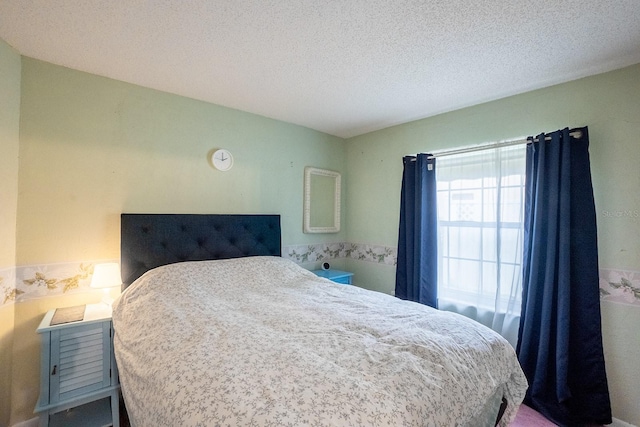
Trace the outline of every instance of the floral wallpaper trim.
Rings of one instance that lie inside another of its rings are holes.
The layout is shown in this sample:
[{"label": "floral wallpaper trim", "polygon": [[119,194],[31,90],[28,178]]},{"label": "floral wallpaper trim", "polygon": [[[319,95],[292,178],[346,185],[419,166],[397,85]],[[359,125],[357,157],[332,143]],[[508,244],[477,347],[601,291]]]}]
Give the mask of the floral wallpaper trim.
[{"label": "floral wallpaper trim", "polygon": [[8,268],[0,270],[0,306],[11,303],[15,302],[18,292],[15,285],[16,278],[16,272],[15,268]]},{"label": "floral wallpaper trim", "polygon": [[392,266],[396,266],[397,262],[397,247],[389,247],[380,245],[356,243],[349,243],[352,247],[349,258],[357,260]]},{"label": "floral wallpaper trim", "polygon": [[[48,296],[88,291],[94,265],[98,262],[79,262],[25,266],[0,270],[0,305]],[[340,242],[303,245],[291,245],[282,247],[282,256],[297,263],[321,262],[338,258],[346,258],[392,266],[397,264],[397,248],[378,245]],[[600,277],[599,284],[601,300],[630,305],[640,308],[640,271],[609,269],[602,268],[599,273]]]},{"label": "floral wallpaper trim", "polygon": [[[397,265],[397,248],[377,245],[341,242],[337,243],[288,246],[283,247],[283,257],[291,259],[297,263],[320,262],[336,258],[348,258],[393,266]],[[601,300],[637,306],[640,308],[640,271],[605,269],[599,269],[599,284]]]},{"label": "floral wallpaper trim", "polygon": [[282,249],[282,256],[297,263],[320,262],[337,258],[347,258],[387,265],[395,266],[397,262],[397,252],[396,248],[379,245],[340,242],[338,243],[326,243],[303,245],[284,246]]},{"label": "floral wallpaper trim", "polygon": [[601,300],[609,301],[637,306],[640,307],[640,272],[636,271],[605,269],[600,269],[600,279],[599,283]]},{"label": "floral wallpaper trim", "polygon": [[300,264],[303,263],[324,261],[337,258],[346,258],[348,249],[346,243],[342,242],[338,243],[327,243],[303,245],[283,246],[282,251],[282,257],[293,261]]},{"label": "floral wallpaper trim", "polygon": [[36,265],[17,267],[15,277],[16,301],[20,301],[49,296],[67,294],[85,291],[89,289],[90,282],[95,262],[74,262],[72,263],[67,263]]},{"label": "floral wallpaper trim", "polygon": [[[22,266],[14,269],[10,272],[0,271],[0,305],[7,303],[58,295],[80,292],[88,290],[94,266],[97,262],[90,261]],[[281,255],[298,263],[319,262],[339,258],[349,258],[395,266],[397,257],[395,248],[391,248],[379,245],[359,244],[341,242],[319,244],[284,246]]]}]

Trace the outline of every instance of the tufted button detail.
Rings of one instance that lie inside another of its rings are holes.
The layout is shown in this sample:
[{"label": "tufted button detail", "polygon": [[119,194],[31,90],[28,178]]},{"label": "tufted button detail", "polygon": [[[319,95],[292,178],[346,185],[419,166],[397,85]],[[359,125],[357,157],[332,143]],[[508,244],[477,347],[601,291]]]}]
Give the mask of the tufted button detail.
[{"label": "tufted button detail", "polygon": [[[126,280],[130,283],[146,271],[164,263],[178,262],[186,260],[225,259],[231,257],[272,254],[281,254],[280,218],[276,215],[196,215],[122,214],[123,268],[123,275],[129,276]],[[152,251],[146,250],[150,245],[154,246]]]}]

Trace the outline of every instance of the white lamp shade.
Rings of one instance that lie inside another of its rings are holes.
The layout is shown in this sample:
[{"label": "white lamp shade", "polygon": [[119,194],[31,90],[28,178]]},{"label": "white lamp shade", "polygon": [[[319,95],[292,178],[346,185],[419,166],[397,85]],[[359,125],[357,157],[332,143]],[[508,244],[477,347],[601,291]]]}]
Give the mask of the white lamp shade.
[{"label": "white lamp shade", "polygon": [[93,274],[90,286],[94,288],[106,288],[120,286],[122,283],[119,264],[117,263],[103,263],[95,265]]}]

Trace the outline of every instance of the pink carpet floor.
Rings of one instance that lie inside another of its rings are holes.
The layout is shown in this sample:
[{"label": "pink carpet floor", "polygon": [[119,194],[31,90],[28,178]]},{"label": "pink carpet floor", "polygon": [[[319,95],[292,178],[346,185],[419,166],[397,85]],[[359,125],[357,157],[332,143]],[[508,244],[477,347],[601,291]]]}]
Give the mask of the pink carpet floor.
[{"label": "pink carpet floor", "polygon": [[539,413],[526,405],[522,404],[519,409],[515,419],[510,425],[510,427],[555,427],[556,425],[547,419]]}]

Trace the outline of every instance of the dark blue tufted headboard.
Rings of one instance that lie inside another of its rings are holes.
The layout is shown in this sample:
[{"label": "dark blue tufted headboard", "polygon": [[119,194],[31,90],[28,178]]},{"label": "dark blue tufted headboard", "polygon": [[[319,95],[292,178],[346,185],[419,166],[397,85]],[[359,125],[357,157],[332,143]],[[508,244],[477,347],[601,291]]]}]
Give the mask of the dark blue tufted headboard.
[{"label": "dark blue tufted headboard", "polygon": [[223,259],[262,255],[281,256],[281,238],[280,215],[209,214],[205,215],[191,214],[121,214],[121,269],[124,289],[147,271],[155,267],[178,262]]}]

